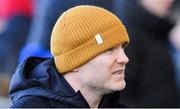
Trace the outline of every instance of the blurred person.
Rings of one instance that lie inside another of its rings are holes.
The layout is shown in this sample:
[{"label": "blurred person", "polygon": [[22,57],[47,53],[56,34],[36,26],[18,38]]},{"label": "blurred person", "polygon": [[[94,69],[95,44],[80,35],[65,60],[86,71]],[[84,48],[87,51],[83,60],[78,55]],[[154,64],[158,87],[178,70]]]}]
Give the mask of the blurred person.
[{"label": "blurred person", "polygon": [[47,57],[51,57],[51,54],[49,48],[50,35],[53,27],[55,23],[59,16],[60,15],[65,11],[70,8],[77,5],[83,5],[81,4],[87,5],[85,4],[100,6],[105,8],[109,10],[113,10],[112,6],[113,2],[113,0],[107,0],[103,1],[97,0],[38,0],[36,4],[37,4],[37,12],[36,10],[35,15],[33,18],[31,29],[25,44],[21,50],[19,57],[19,63],[24,61],[27,57],[32,56]]},{"label": "blurred person", "polygon": [[1,24],[0,41],[0,73],[8,73],[11,75],[12,73],[15,69],[18,63],[17,57],[18,58],[19,51],[25,40],[28,33],[31,21],[32,11],[33,6],[32,5],[32,0],[1,0],[0,3],[0,19]]},{"label": "blurred person", "polygon": [[32,7],[31,0],[0,0],[0,107],[9,107],[10,105],[10,101],[8,97],[8,93],[10,78],[18,63],[18,57],[19,51],[24,42],[24,41],[29,30],[31,20],[32,12]]},{"label": "blurred person", "polygon": [[[170,48],[169,46],[171,53],[172,57],[175,68],[175,76],[178,89],[178,96],[180,97],[180,12],[179,14],[180,8],[180,1],[178,0],[175,3],[175,7],[174,5],[171,13],[171,15],[170,20],[175,23],[175,25],[171,31],[169,36]],[[180,98],[178,100],[179,105],[178,103],[179,107],[180,105]]]},{"label": "blurred person", "polygon": [[[122,104],[127,104],[127,107],[178,107],[178,97],[177,86],[175,80],[175,71],[168,44],[168,35],[173,26],[173,24],[169,22],[167,18],[169,17],[171,7],[173,6],[174,0],[125,0],[121,1],[117,1],[116,6],[119,10],[119,17],[121,18],[127,29],[131,40],[131,44],[127,47],[126,51],[129,58],[131,60],[127,66],[126,76],[127,88],[121,92],[119,102],[124,103]],[[121,2],[122,9],[120,9],[119,5]]]},{"label": "blurred person", "polygon": [[[173,63],[174,61],[175,71],[175,76],[178,89],[178,94],[179,94],[178,96],[180,97],[180,21],[178,21],[174,28],[171,30],[169,38],[170,42],[170,50],[172,55]],[[179,107],[180,105],[180,99],[179,100]]]},{"label": "blurred person", "polygon": [[119,19],[115,15],[103,8],[95,6],[87,5],[80,5],[72,8],[66,11],[60,16],[55,25],[52,32],[51,39],[51,52],[53,56],[52,58],[45,58],[31,57],[24,61],[17,69],[11,81],[10,94],[13,103],[12,108],[33,108],[52,108],[50,107],[59,108],[82,107],[86,108],[109,107],[124,107],[118,101],[118,97],[116,93],[124,89],[125,85],[124,77],[125,67],[129,60],[124,51],[124,47],[128,44],[129,40],[127,32],[125,28]]},{"label": "blurred person", "polygon": [[180,42],[179,44],[180,40],[180,36],[179,38],[180,34],[180,31],[179,33],[180,27],[180,12],[179,14],[180,8],[180,1],[178,0],[175,2],[175,4],[172,9],[171,15],[169,19],[171,20],[171,23],[172,21],[175,25],[172,29],[169,36],[169,40],[172,45],[174,48],[174,49],[179,50],[180,50]]}]

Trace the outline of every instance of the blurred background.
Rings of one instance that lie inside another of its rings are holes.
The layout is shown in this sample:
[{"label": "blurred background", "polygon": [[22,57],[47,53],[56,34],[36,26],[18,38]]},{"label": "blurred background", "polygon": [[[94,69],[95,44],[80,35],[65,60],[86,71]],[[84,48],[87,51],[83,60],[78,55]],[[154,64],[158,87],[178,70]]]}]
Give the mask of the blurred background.
[{"label": "blurred background", "polygon": [[11,104],[10,98],[8,92],[11,78],[16,69],[17,66],[30,56],[47,57],[51,57],[50,48],[50,38],[52,29],[57,19],[63,12],[72,7],[78,5],[94,5],[106,8],[107,9],[117,15],[122,21],[127,29],[130,39],[130,45],[125,49],[130,61],[128,65],[127,64],[126,77],[127,87],[117,96],[120,96],[119,102],[126,105],[129,107],[180,107],[180,0],[0,0],[0,107],[9,107]]}]

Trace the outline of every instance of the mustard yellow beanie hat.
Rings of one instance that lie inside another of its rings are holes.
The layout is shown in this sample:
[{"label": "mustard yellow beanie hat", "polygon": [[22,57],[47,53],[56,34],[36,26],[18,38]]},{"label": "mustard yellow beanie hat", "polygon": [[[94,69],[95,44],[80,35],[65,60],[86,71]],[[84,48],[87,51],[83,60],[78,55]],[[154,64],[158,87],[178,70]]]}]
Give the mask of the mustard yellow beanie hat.
[{"label": "mustard yellow beanie hat", "polygon": [[81,5],[83,6],[77,6],[70,9],[63,13],[57,21],[53,29],[51,39],[51,52],[54,57],[55,64],[57,69],[59,73],[65,73],[74,69],[87,62],[92,59],[92,58],[109,49],[119,44],[124,42],[128,43],[129,41],[128,35],[126,30],[121,21],[115,15],[108,11],[104,9],[99,7],[86,5]]}]

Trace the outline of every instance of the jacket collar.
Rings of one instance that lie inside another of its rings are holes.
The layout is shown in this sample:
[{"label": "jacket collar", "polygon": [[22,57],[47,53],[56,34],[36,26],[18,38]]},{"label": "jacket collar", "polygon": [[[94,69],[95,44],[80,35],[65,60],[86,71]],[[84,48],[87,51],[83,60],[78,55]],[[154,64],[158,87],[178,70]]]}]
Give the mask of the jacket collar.
[{"label": "jacket collar", "polygon": [[[14,102],[21,98],[25,96],[38,96],[49,99],[49,100],[58,101],[52,103],[56,103],[55,107],[56,106],[60,105],[59,102],[60,101],[73,107],[78,107],[89,108],[90,106],[82,95],[80,91],[76,92],[73,89],[65,79],[57,70],[55,67],[53,58],[47,59],[42,58],[30,57],[25,62],[18,66],[18,67],[15,73],[12,78],[10,86],[10,96],[13,102]],[[99,107],[123,107],[125,106],[119,104],[118,101],[118,96],[119,92],[107,95],[106,95],[102,98]]]},{"label": "jacket collar", "polygon": [[74,106],[72,107],[89,107],[88,103],[86,101],[80,92],[79,90],[77,93],[76,93],[64,78],[60,73],[58,73],[55,67],[54,63],[53,58],[47,59],[42,58],[30,57],[25,62],[18,66],[17,70],[16,71],[11,80],[10,89],[10,96],[12,100],[12,102],[14,102],[21,98],[25,96],[38,96],[46,98],[50,100],[59,101],[72,105]]}]

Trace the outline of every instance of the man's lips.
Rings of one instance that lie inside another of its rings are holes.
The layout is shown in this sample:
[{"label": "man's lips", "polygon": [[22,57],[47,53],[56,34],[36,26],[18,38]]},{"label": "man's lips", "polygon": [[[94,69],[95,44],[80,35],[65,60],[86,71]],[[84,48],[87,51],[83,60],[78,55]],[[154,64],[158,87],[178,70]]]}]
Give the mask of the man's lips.
[{"label": "man's lips", "polygon": [[118,70],[112,73],[112,74],[119,75],[124,73],[125,69],[121,69],[119,70]]}]

